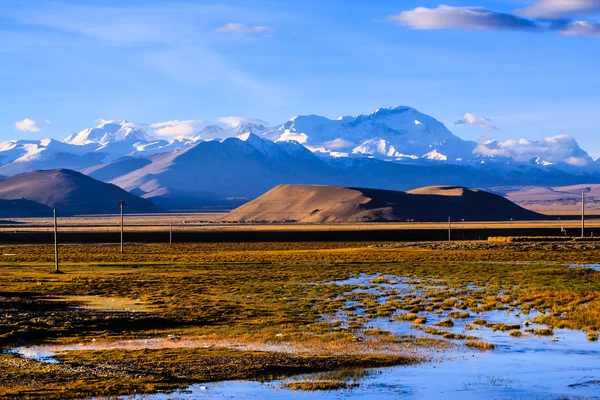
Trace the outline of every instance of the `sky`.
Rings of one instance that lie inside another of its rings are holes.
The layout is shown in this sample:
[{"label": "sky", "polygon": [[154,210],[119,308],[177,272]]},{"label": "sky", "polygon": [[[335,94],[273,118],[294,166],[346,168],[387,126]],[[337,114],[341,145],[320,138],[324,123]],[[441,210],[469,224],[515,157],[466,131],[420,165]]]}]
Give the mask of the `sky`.
[{"label": "sky", "polygon": [[411,106],[445,123],[452,132],[465,139],[476,140],[485,137],[540,140],[554,135],[571,135],[595,158],[600,157],[600,0],[447,0],[431,1],[301,0],[185,1],[134,0],[72,1],[0,0],[0,140],[58,138],[97,125],[97,120],[121,119],[144,124],[175,120],[216,120],[221,117],[244,116],[279,124],[296,115],[317,114],[332,118],[369,113],[378,108],[399,105]]}]

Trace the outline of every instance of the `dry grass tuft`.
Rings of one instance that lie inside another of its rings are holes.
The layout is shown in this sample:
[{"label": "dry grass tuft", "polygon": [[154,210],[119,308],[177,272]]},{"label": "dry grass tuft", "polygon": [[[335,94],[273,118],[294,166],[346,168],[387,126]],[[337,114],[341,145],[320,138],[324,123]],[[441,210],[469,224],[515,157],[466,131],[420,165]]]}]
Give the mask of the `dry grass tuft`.
[{"label": "dry grass tuft", "polygon": [[334,390],[347,389],[349,385],[345,382],[341,381],[296,381],[292,382],[286,382],[283,387],[290,390],[299,391],[330,391]]},{"label": "dry grass tuft", "polygon": [[443,327],[449,328],[454,326],[454,323],[452,319],[448,318],[443,320],[442,320],[435,323],[434,326]]},{"label": "dry grass tuft", "polygon": [[491,343],[481,341],[477,340],[469,340],[464,344],[468,347],[474,349],[478,349],[484,351],[492,350],[495,349],[495,345]]}]

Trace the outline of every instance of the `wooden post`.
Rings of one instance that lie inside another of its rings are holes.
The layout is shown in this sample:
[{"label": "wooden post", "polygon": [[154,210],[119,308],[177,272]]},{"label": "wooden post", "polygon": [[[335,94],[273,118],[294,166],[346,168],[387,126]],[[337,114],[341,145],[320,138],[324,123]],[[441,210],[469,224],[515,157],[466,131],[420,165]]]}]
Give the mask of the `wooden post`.
[{"label": "wooden post", "polygon": [[121,223],[120,248],[121,253],[123,253],[124,249],[124,224],[123,209],[123,205],[121,202],[120,207]]},{"label": "wooden post", "polygon": [[451,241],[451,218],[449,215],[448,220],[448,241]]},{"label": "wooden post", "polygon": [[118,204],[120,207],[121,227],[121,237],[120,250],[122,254],[124,251],[124,222],[123,209],[126,204],[124,201],[120,201]]},{"label": "wooden post", "polygon": [[53,209],[54,230],[54,240],[55,260],[55,269],[54,273],[60,273],[59,264],[58,242],[57,237],[57,217],[56,208]]},{"label": "wooden post", "polygon": [[582,217],[581,224],[581,237],[584,238],[585,234],[585,189],[582,189],[582,204],[581,219]]},{"label": "wooden post", "polygon": [[172,246],[172,221],[170,221],[170,229],[169,234],[170,232],[169,239],[169,244],[171,248]]}]

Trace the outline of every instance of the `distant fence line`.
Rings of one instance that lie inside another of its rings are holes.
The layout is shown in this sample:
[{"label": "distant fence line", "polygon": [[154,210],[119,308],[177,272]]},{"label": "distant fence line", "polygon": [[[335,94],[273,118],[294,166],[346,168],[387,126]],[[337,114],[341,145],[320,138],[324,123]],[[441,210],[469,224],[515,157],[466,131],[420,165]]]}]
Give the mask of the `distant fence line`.
[{"label": "distant fence line", "polygon": [[[180,225],[173,227],[172,243],[264,242],[331,242],[335,241],[364,242],[448,241],[448,229],[440,227],[406,227],[402,229],[397,225],[392,226],[383,224],[376,229],[367,225],[355,225],[351,226],[331,225],[318,227],[308,226],[285,227],[285,229],[276,229],[276,227],[263,226],[258,229],[243,225],[223,227],[216,229],[205,227]],[[452,233],[452,241],[471,240],[487,240],[492,237],[541,236],[556,237],[561,230],[557,227],[524,227],[490,226],[468,227],[453,226]],[[120,240],[120,227],[115,225],[93,230],[88,227],[72,228],[59,228],[58,235],[59,244],[117,244]],[[0,245],[19,244],[53,244],[53,232],[51,226],[32,230],[23,229],[19,230],[4,228],[0,229]],[[125,243],[157,243],[168,244],[171,238],[169,225],[154,225],[152,230],[146,225],[133,230],[132,226],[125,226]],[[566,236],[572,237],[579,236],[581,232],[579,227],[565,228]],[[594,227],[588,227],[585,232],[586,238],[593,235]]]}]

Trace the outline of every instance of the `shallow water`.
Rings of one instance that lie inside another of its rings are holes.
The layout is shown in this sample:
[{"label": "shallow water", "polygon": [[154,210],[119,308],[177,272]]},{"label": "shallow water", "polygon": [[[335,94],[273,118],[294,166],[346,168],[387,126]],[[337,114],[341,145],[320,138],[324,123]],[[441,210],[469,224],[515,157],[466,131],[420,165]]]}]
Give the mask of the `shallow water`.
[{"label": "shallow water", "polygon": [[289,346],[274,344],[235,343],[226,341],[221,342],[209,341],[194,337],[186,338],[161,338],[156,338],[129,340],[105,341],[69,344],[51,344],[45,345],[17,347],[6,352],[18,355],[22,357],[46,363],[61,363],[57,358],[57,353],[75,351],[98,351],[115,349],[124,350],[162,349],[175,348],[209,348],[213,347],[234,349],[239,350],[262,351],[285,352],[290,353],[295,350]]},{"label": "shallow water", "polygon": [[569,267],[572,268],[576,268],[591,269],[595,271],[600,271],[600,264],[570,264]]},{"label": "shallow water", "polygon": [[20,347],[12,349],[6,352],[9,354],[15,354],[21,357],[35,360],[41,362],[53,364],[60,363],[56,358],[56,353],[52,351],[40,348],[35,346],[33,347]]},{"label": "shallow water", "polygon": [[284,380],[264,383],[237,381],[195,385],[181,392],[149,396],[127,397],[134,399],[209,399],[213,398],[232,399],[366,399],[382,400],[393,399],[478,399],[487,398],[510,399],[556,399],[577,397],[591,399],[600,398],[600,383],[593,382],[600,379],[600,347],[588,341],[583,333],[558,329],[554,338],[540,338],[533,336],[513,338],[506,334],[489,330],[488,338],[497,345],[496,351],[484,352],[459,350],[443,362],[422,364],[414,366],[389,368],[373,371],[365,378],[361,380],[359,388],[329,392],[300,392],[283,389]]},{"label": "shallow water", "polygon": [[[446,353],[442,362],[430,362],[408,367],[395,367],[372,371],[367,377],[361,380],[358,388],[328,392],[300,392],[283,389],[286,380],[266,383],[240,381],[195,385],[181,392],[143,397],[151,399],[179,398],[184,399],[338,399],[372,399],[376,400],[399,399],[550,399],[573,398],[600,399],[600,344],[588,341],[584,332],[556,329],[551,337],[540,337],[526,334],[522,337],[511,337],[508,332],[495,331],[487,326],[468,331],[464,326],[479,317],[491,323],[522,324],[540,314],[534,311],[527,315],[514,311],[494,310],[483,313],[473,313],[466,319],[454,319],[455,326],[443,330],[477,337],[496,346],[494,351],[483,352],[460,346]],[[389,291],[394,289],[406,293],[410,292],[413,280],[385,275],[391,283],[383,283],[373,287],[372,280],[380,275],[369,276],[364,274],[354,278],[332,283],[343,285],[358,285],[362,287],[351,291],[378,294],[384,299]],[[412,323],[389,318],[377,318],[367,322],[366,329],[381,328],[392,332],[397,335],[432,336],[413,328]],[[427,316],[429,325],[447,317],[446,312],[441,315],[420,313]],[[324,319],[330,322],[343,321],[347,316],[344,312]],[[311,379],[305,376],[291,380]],[[480,289],[474,286],[468,288],[474,291]],[[459,344],[465,341],[454,341]]]},{"label": "shallow water", "polygon": [[[584,332],[556,329],[551,337],[542,337],[526,334],[522,337],[511,337],[509,333],[478,326],[471,330],[465,328],[477,317],[491,323],[522,324],[540,314],[532,310],[528,316],[517,311],[493,310],[483,313],[473,313],[466,319],[454,319],[454,327],[438,329],[477,337],[496,346],[495,350],[484,352],[469,349],[461,345],[465,341],[453,341],[457,346],[443,354],[443,359],[412,366],[403,366],[370,371],[368,376],[358,381],[360,385],[355,389],[326,392],[300,392],[283,389],[286,380],[264,383],[237,381],[194,385],[180,392],[147,396],[124,397],[124,399],[290,399],[338,399],[342,398],[383,400],[392,399],[531,399],[550,399],[573,398],[600,399],[600,343],[588,341]],[[421,281],[385,275],[389,283],[372,284],[379,275],[364,275],[331,284],[360,286],[350,291],[376,294],[384,302],[390,292],[410,294],[429,284],[428,288],[443,288],[438,281]],[[56,362],[53,352],[98,349],[106,348],[107,344],[89,344],[55,347],[45,346],[13,349],[15,353],[44,362]],[[382,328],[398,335],[409,335],[435,337],[413,327],[412,323],[390,318],[374,318],[365,325],[365,329]],[[190,340],[170,340],[157,338],[140,341],[124,341],[112,343],[115,348],[145,348],[199,346],[201,342]],[[430,326],[447,317],[449,310],[440,314],[419,312],[419,316],[426,316]],[[344,311],[323,319],[328,322],[343,321],[348,316]],[[291,377],[290,380],[311,379],[311,376]],[[264,350],[287,351],[279,348],[265,348]],[[481,289],[473,286],[468,290],[476,291]]]}]

